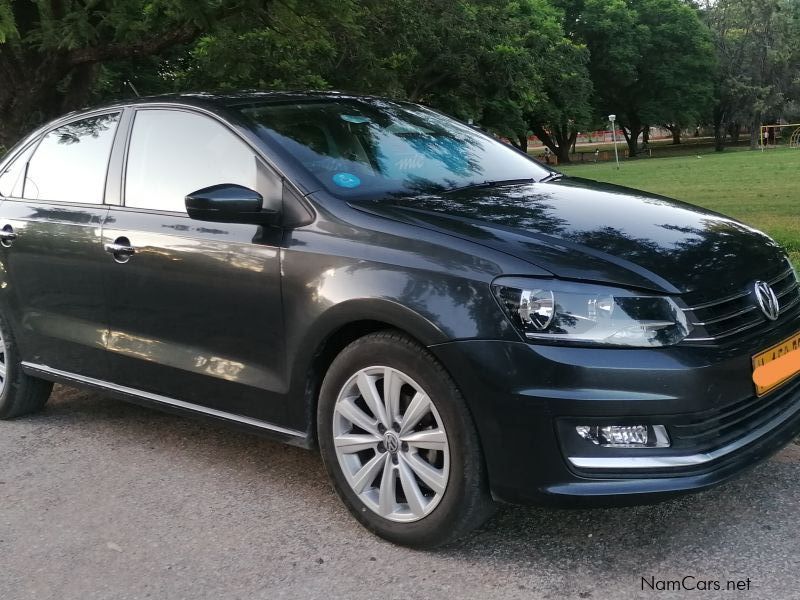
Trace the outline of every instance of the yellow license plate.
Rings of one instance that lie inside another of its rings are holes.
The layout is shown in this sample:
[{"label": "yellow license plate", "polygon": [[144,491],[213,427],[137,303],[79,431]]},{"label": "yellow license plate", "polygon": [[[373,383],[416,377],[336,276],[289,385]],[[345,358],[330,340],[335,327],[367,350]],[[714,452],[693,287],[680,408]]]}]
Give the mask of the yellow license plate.
[{"label": "yellow license plate", "polygon": [[793,336],[757,354],[752,358],[753,372],[753,378],[758,396],[762,396],[790,379],[800,372],[800,332]]}]

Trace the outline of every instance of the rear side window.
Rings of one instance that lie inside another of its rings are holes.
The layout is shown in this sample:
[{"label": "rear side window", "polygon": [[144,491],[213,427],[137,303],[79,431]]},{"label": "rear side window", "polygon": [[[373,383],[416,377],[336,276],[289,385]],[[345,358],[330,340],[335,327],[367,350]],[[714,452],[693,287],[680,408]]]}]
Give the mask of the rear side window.
[{"label": "rear side window", "polygon": [[28,167],[24,186],[23,197],[29,199],[94,204],[102,204],[109,160],[114,137],[121,113],[113,113],[79,120],[60,127],[47,134],[33,154]]},{"label": "rear side window", "polygon": [[9,197],[21,197],[25,171],[29,158],[37,144],[33,143],[16,157],[4,168],[0,174],[0,196]]},{"label": "rear side window", "polygon": [[180,111],[147,109],[136,113],[128,156],[126,175],[125,206],[185,213],[185,197],[190,193],[209,186],[226,183],[241,185],[251,189],[256,189],[256,161],[254,151],[221,124],[206,116]]}]

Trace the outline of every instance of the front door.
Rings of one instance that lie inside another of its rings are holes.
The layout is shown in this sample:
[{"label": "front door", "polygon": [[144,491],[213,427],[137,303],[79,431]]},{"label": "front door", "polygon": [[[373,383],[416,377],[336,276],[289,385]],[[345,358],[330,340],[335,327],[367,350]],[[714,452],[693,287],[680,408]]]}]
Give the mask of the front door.
[{"label": "front door", "polygon": [[188,193],[213,185],[230,182],[261,191],[267,183],[252,149],[221,123],[204,114],[168,109],[142,109],[136,113],[131,131],[124,184],[124,206],[112,207],[103,227],[103,244],[107,251],[106,286],[109,330],[107,345],[114,383],[189,403],[272,422],[283,421],[284,362],[279,250],[280,230],[251,225],[202,222],[188,218],[183,200]]}]

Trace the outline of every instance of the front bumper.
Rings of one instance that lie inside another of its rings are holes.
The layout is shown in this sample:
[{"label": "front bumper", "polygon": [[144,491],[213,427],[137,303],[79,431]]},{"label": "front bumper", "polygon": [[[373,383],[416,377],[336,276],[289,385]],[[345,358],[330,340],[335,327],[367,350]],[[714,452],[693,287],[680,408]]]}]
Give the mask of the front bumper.
[{"label": "front bumper", "polygon": [[[762,398],[756,398],[752,378],[751,355],[794,333],[800,324],[795,322],[763,339],[725,349],[677,346],[663,349],[584,348],[473,340],[447,343],[431,348],[451,373],[465,396],[479,431],[493,495],[499,500],[517,503],[612,504],[649,502],[673,494],[701,490],[719,483],[760,462],[800,435],[800,376]],[[666,424],[673,442],[670,448],[620,450],[588,448],[585,457],[575,452],[575,439],[566,444],[565,432],[574,431],[574,423],[597,422]]]}]

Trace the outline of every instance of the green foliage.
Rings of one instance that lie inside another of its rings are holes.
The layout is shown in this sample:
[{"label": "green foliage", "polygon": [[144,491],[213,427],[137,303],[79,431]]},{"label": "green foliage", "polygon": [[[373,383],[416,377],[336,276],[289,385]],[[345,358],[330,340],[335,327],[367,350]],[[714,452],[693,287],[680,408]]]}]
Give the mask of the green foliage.
[{"label": "green foliage", "polygon": [[569,14],[576,15],[575,32],[587,45],[591,54],[590,71],[598,99],[597,107],[602,115],[617,114],[629,133],[630,152],[635,155],[637,138],[645,126],[650,124],[696,120],[705,110],[712,95],[715,59],[710,37],[695,8],[681,0],[578,0],[572,3],[562,0]]},{"label": "green foliage", "polygon": [[800,93],[800,31],[800,0],[717,0],[699,8],[685,0],[0,0],[0,143],[10,144],[26,129],[50,117],[91,102],[134,95],[186,90],[285,89],[331,88],[390,96],[429,104],[465,119],[470,119],[522,146],[533,131],[564,161],[578,130],[602,124],[609,112],[618,114],[629,132],[634,152],[638,135],[649,124],[693,125],[711,110],[712,95],[726,122],[759,114],[777,114]]},{"label": "green foliage", "polygon": [[13,12],[11,4],[11,0],[0,0],[0,43],[4,43],[18,36],[16,25],[16,21]]},{"label": "green foliage", "polygon": [[[712,34],[719,62],[715,92],[715,119],[717,128],[736,122],[746,122],[756,132],[764,117],[771,123],[781,116],[786,102],[799,92],[797,81],[800,70],[800,54],[797,43],[800,38],[800,3],[796,0],[719,0],[709,6],[705,15]],[[753,145],[758,141],[754,134],[752,138]]]},{"label": "green foliage", "polygon": [[12,141],[26,129],[58,114],[80,106],[88,100],[103,71],[100,67],[114,61],[127,62],[136,69],[150,57],[160,57],[185,44],[191,43],[206,30],[221,26],[251,27],[264,24],[271,0],[0,0],[0,143]]},{"label": "green foliage", "polygon": [[[302,5],[288,1],[272,6],[266,27],[243,31],[231,27],[221,28],[197,41],[182,62],[173,83],[174,89],[310,88],[332,88],[392,96],[430,104],[465,119],[472,119],[497,132],[512,137],[525,134],[530,128],[527,119],[534,111],[548,116],[559,113],[561,109],[585,114],[584,86],[575,85],[570,98],[577,101],[577,109],[567,108],[564,98],[557,98],[560,108],[553,105],[548,89],[560,90],[560,82],[551,86],[550,80],[557,76],[566,85],[572,85],[575,77],[561,77],[562,67],[571,75],[584,69],[583,52],[566,39],[560,23],[561,14],[545,0],[479,0],[456,2],[449,0],[357,0],[335,4]],[[568,64],[571,50],[577,50],[578,64]]]},{"label": "green foliage", "polygon": [[343,57],[355,47],[361,35],[362,26],[358,22],[362,10],[353,2],[345,0],[334,3],[287,0],[272,5],[266,15],[265,24],[259,27],[242,27],[240,23],[225,24],[199,38],[176,66],[170,88],[174,90],[197,89],[216,89],[220,90],[277,88],[282,89],[330,88],[332,77]]}]

